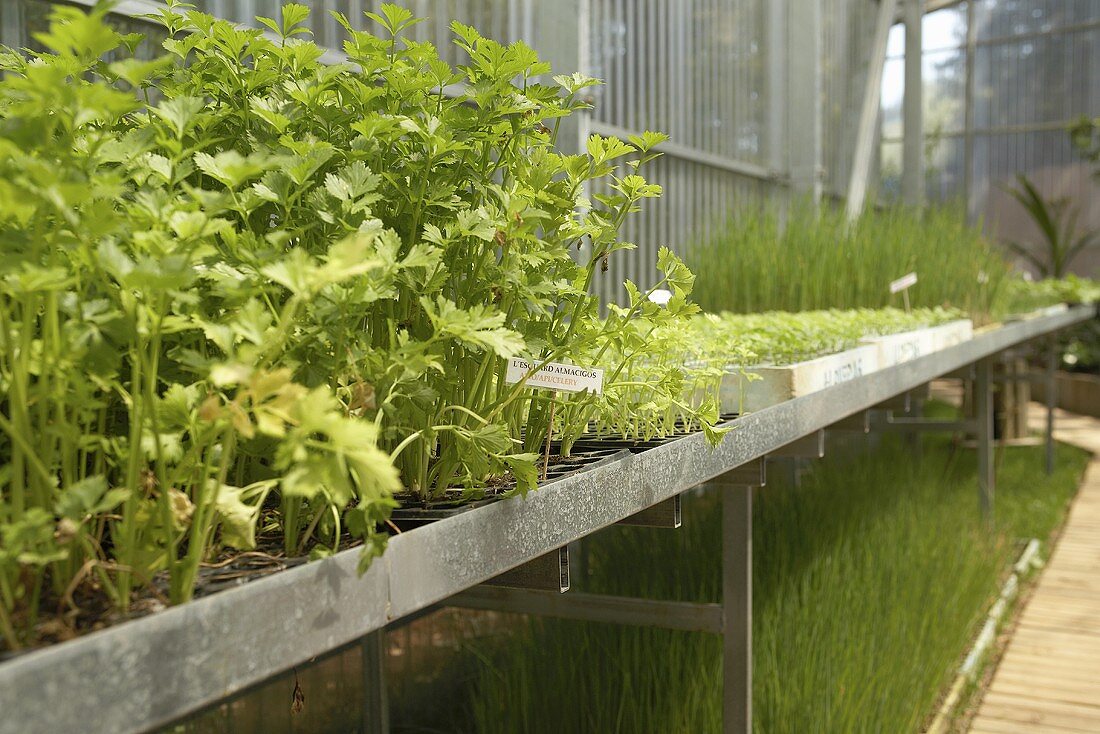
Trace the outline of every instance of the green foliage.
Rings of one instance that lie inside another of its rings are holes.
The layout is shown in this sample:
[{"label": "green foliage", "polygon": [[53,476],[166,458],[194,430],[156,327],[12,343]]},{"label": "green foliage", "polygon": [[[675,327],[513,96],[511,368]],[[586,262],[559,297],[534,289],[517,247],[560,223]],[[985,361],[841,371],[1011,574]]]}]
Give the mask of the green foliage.
[{"label": "green foliage", "polygon": [[[1071,275],[1061,279],[1046,279],[1038,281],[1029,281],[1021,278],[1008,280],[998,311],[1008,315],[1022,315],[1035,310],[1060,304],[1087,304],[1100,302],[1100,282]],[[1059,335],[1062,369],[1073,371],[1100,374],[1100,322],[1094,320],[1070,329]]]},{"label": "green foliage", "polygon": [[1068,198],[1048,200],[1041,195],[1026,176],[1020,173],[1017,177],[1018,188],[1008,190],[1029,215],[1042,236],[1042,252],[1037,256],[1031,248],[1018,242],[1011,241],[1007,243],[1011,250],[1033,266],[1043,278],[1061,278],[1067,275],[1074,259],[1085,250],[1096,245],[1100,236],[1100,230],[1088,229],[1081,231],[1078,226],[1079,208],[1072,206]]},{"label": "green foliage", "polygon": [[[286,340],[312,324],[305,317],[334,291],[382,264],[366,257],[368,232],[328,238],[310,255],[251,226],[247,184],[277,166],[299,171],[294,162],[269,152],[217,150],[206,134],[222,116],[199,96],[165,96],[153,107],[128,89],[178,88],[189,72],[168,62],[100,61],[133,42],[105,24],[105,4],[87,14],[65,6],[55,8],[49,30],[36,39],[48,49],[31,59],[8,53],[0,89],[0,237],[6,244],[0,264],[0,382],[3,386],[0,445],[5,461],[0,476],[0,630],[9,648],[31,638],[43,600],[74,613],[77,590],[106,595],[111,605],[126,611],[135,590],[166,574],[171,602],[190,599],[200,565],[225,549],[251,550],[268,493],[304,498],[325,522],[311,539],[337,546],[343,514],[371,516],[357,528],[367,555],[379,553],[386,540],[375,524],[387,515],[399,480],[387,454],[377,447],[378,426],[350,415],[330,385],[305,386],[306,375],[287,366]],[[222,44],[240,40],[222,28]]]},{"label": "green foliage", "polygon": [[691,359],[718,366],[733,364],[748,366],[763,363],[784,365],[803,361],[853,348],[865,337],[881,336],[924,328],[963,318],[962,311],[938,308],[916,308],[909,312],[897,308],[811,311],[796,313],[774,312],[755,314],[705,314],[694,319],[688,327],[687,341],[693,346]]},{"label": "green foliage", "polygon": [[1089,118],[1082,115],[1071,127],[1069,132],[1072,145],[1084,158],[1095,166],[1093,173],[1094,179],[1100,181],[1100,117]]},{"label": "green foliage", "polygon": [[[953,674],[1025,538],[1047,538],[1062,517],[1089,458],[1083,451],[1059,446],[1055,477],[1044,476],[1041,448],[1011,449],[1001,460],[998,483],[998,535],[988,536],[980,519],[974,491],[977,480],[973,454],[955,452],[945,440],[928,441],[919,463],[899,442],[889,441],[872,455],[835,454],[816,467],[800,487],[772,480],[754,499],[754,730],[762,732],[898,732],[919,730]],[[716,636],[632,626],[531,619],[499,647],[476,650],[483,665],[464,701],[468,701],[473,732],[629,731],[635,733],[721,730],[721,640]],[[575,581],[583,591],[711,603],[720,597],[721,512],[714,496],[689,498],[683,528],[676,532],[612,527],[589,546],[591,579]]]},{"label": "green foliage", "polygon": [[[537,481],[535,452],[549,434],[576,435],[603,411],[627,416],[633,409],[713,424],[713,403],[687,400],[685,367],[650,355],[690,314],[691,273],[667,250],[659,257],[660,281],[603,319],[592,291],[594,270],[622,248],[617,232],[630,213],[661,192],[638,174],[664,136],[651,132],[626,142],[593,135],[583,155],[564,155],[554,148],[559,121],[587,105],[578,93],[596,81],[577,74],[548,79],[550,67],[522,42],[505,47],[456,22],[453,32],[469,63],[452,69],[431,46],[401,36],[418,18],[392,4],[369,16],[381,29],[381,37],[349,28],[346,64],[327,66],[304,28],[308,7],[289,3],[277,19],[259,19],[272,35],[235,26],[171,0],[153,16],[164,29],[163,55],[142,62],[130,57],[140,42],[109,27],[104,4],[89,13],[58,5],[39,54],[0,53],[0,308],[0,446],[6,458],[0,473],[0,633],[11,648],[30,638],[43,598],[75,610],[74,591],[104,593],[122,611],[156,575],[166,575],[173,603],[190,598],[201,562],[254,545],[258,529],[281,530],[286,555],[332,553],[350,536],[362,540],[364,564],[384,549],[382,528],[401,486],[425,499],[510,473],[524,492]],[[609,377],[604,396],[543,394],[503,381],[507,357],[605,367]],[[583,194],[594,179],[608,181],[609,193],[590,202]],[[659,287],[675,294],[663,307],[648,298]]]},{"label": "green foliage", "polygon": [[[292,310],[305,324],[265,342],[265,358],[296,366],[294,378],[310,385],[328,382],[344,395],[367,394],[359,413],[380,428],[380,444],[393,452],[405,486],[422,498],[438,497],[454,487],[477,488],[489,477],[510,473],[531,489],[535,454],[548,432],[574,433],[596,410],[627,411],[646,400],[666,407],[683,397],[668,390],[640,396],[620,388],[613,377],[604,396],[552,396],[503,382],[504,357],[525,357],[537,365],[557,360],[587,366],[612,365],[615,376],[645,356],[645,350],[625,351],[627,343],[690,312],[686,305],[650,309],[643,293],[618,317],[603,321],[591,291],[594,269],[619,248],[618,229],[642,201],[661,192],[636,174],[661,136],[650,134],[630,143],[593,135],[584,155],[560,155],[554,148],[559,120],[586,106],[577,93],[595,81],[577,75],[541,81],[550,69],[523,43],[502,46],[455,22],[455,42],[470,57],[467,65],[451,69],[431,46],[400,37],[415,20],[407,10],[385,4],[380,14],[367,15],[382,27],[382,38],[352,29],[346,19],[348,66],[323,66],[316,46],[290,38],[303,10],[267,24],[283,37],[281,44],[191,11],[172,20],[187,40],[167,45],[188,68],[161,86],[168,104],[191,105],[190,99],[208,100],[181,140],[183,147],[203,149],[193,160],[197,169],[218,182],[230,217],[249,226],[249,261],[236,268],[247,276],[257,273],[284,286],[292,297],[268,316]],[[676,281],[684,300],[691,287],[678,260],[665,253],[657,265],[667,274],[657,288]],[[591,203],[582,196],[589,181],[607,178],[614,193]],[[330,277],[347,273],[353,262],[359,271],[348,284],[330,288]],[[332,241],[350,242],[335,264],[325,250]],[[578,262],[571,253],[588,242],[587,258]],[[664,386],[670,365],[652,383]],[[274,256],[292,243],[290,258]],[[630,169],[620,176],[617,160]]]},{"label": "green foliage", "polygon": [[1059,304],[1086,304],[1100,301],[1100,282],[1071,274],[1063,278],[1048,278],[1036,281],[1014,278],[1007,280],[997,309],[1000,314],[1022,314],[1041,308]]},{"label": "green foliage", "polygon": [[917,213],[904,208],[866,211],[857,222],[850,224],[842,211],[815,208],[802,201],[781,215],[774,207],[744,209],[709,236],[692,243],[685,260],[696,274],[694,296],[704,310],[718,312],[798,311],[834,308],[874,308],[902,304],[901,295],[890,295],[889,282],[915,270],[921,280],[908,291],[913,306],[958,308],[980,320],[986,315],[1008,268],[994,248],[976,229],[965,226],[962,214],[946,208]]}]

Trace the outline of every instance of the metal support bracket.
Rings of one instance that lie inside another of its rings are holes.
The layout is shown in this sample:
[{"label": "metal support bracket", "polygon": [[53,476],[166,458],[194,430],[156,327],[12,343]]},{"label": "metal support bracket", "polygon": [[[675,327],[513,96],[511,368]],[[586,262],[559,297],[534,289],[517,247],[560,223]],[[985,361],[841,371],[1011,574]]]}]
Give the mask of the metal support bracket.
[{"label": "metal support bracket", "polygon": [[724,473],[715,482],[725,486],[744,486],[761,487],[766,485],[766,462],[764,458],[760,458],[734,468]]},{"label": "metal support bracket", "polygon": [[560,594],[569,590],[570,583],[568,546],[564,546],[554,551],[542,555],[485,582],[486,585],[524,589],[549,590]]},{"label": "metal support bracket", "polygon": [[866,434],[870,432],[871,426],[871,413],[868,411],[862,411],[829,425],[826,430],[831,431],[850,432]]},{"label": "metal support bracket", "polygon": [[967,381],[973,380],[975,377],[975,368],[973,364],[970,364],[957,370],[944,374],[941,379],[959,379]]},{"label": "metal support bracket", "polygon": [[819,430],[784,446],[769,454],[769,458],[806,458],[815,459],[825,457],[825,430]]},{"label": "metal support bracket", "polygon": [[635,526],[676,529],[682,526],[682,495],[678,495],[664,500],[618,522],[617,524]]},{"label": "metal support bracket", "polygon": [[875,410],[883,410],[890,411],[894,413],[909,413],[912,408],[912,402],[910,394],[907,392],[895,396],[887,400],[881,402],[872,407]]}]

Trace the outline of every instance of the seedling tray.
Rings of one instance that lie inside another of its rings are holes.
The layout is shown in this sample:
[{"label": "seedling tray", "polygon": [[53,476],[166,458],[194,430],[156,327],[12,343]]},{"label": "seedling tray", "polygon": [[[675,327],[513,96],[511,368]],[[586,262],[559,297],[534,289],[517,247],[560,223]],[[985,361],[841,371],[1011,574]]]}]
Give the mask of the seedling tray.
[{"label": "seedling tray", "polygon": [[878,349],[879,369],[897,365],[958,344],[973,337],[973,323],[968,319],[961,319],[936,326],[896,334],[872,337],[861,340],[862,344],[874,346]]},{"label": "seedling tray", "polygon": [[[458,489],[448,491],[447,495],[437,500],[424,501],[409,495],[396,495],[401,506],[393,510],[390,519],[400,530],[404,531],[478,508],[496,502],[516,487],[514,481],[509,481],[484,489],[485,495],[476,499],[463,498],[464,490]],[[571,476],[608,464],[627,456],[629,452],[616,447],[602,446],[597,448],[580,450],[568,456],[551,455],[545,479],[538,482],[538,490]]]},{"label": "seedling tray", "polygon": [[[639,439],[612,435],[602,436],[587,435],[576,441],[574,449],[584,451],[615,449],[625,450],[635,454],[670,443],[681,438],[699,433],[700,429],[686,430],[680,427],[675,431],[667,435],[648,439]],[[736,419],[739,415],[735,413],[726,413],[719,416],[720,423]]]},{"label": "seedling tray", "polygon": [[[849,350],[790,365],[762,365],[744,369],[733,368],[724,375],[721,386],[721,407],[724,412],[753,412],[852,380],[879,370],[879,352],[876,346],[861,346]],[[744,373],[757,376],[751,379]]]}]

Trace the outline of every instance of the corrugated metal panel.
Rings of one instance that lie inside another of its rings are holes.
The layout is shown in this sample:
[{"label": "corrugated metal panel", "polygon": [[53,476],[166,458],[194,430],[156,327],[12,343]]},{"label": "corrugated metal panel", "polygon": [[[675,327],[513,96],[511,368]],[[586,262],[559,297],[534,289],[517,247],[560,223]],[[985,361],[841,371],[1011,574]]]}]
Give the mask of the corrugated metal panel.
[{"label": "corrugated metal panel", "polygon": [[600,284],[600,293],[609,301],[622,298],[621,280],[630,279],[644,287],[654,283],[657,250],[666,245],[680,252],[695,233],[716,226],[738,197],[755,196],[772,187],[751,173],[750,166],[764,174],[769,155],[765,147],[769,94],[766,75],[766,0],[593,0],[591,18],[592,74],[605,79],[606,85],[597,92],[593,129],[632,132],[657,129],[670,135],[672,144],[645,175],[666,188],[662,200],[646,202],[642,212],[628,224],[623,237],[639,246],[633,254],[618,253]]},{"label": "corrugated metal panel", "polygon": [[[449,63],[459,62],[459,51],[452,45],[449,25],[453,19],[475,27],[483,34],[501,42],[519,40],[530,27],[527,21],[530,0],[415,0],[404,4],[417,15],[428,20],[410,29],[409,36],[417,40],[432,42]],[[366,11],[378,12],[382,4],[380,0],[320,0],[308,4],[312,11],[308,25],[316,42],[325,47],[340,49],[347,35],[331,15],[330,11],[336,11],[345,15],[356,30],[377,30],[377,25],[362,14]],[[284,0],[192,0],[199,9],[216,16],[245,24],[254,24],[256,15],[277,18]]]}]

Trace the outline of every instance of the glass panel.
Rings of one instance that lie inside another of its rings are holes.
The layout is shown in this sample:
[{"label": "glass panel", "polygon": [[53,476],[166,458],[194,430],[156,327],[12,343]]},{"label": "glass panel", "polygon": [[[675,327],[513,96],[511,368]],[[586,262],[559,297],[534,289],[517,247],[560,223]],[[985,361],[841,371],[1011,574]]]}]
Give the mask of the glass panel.
[{"label": "glass panel", "polygon": [[736,160],[762,162],[762,139],[766,109],[764,27],[765,8],[763,0],[687,0],[674,4],[663,0],[595,0],[592,5],[592,54],[597,72],[607,83],[598,93],[597,120],[633,131],[648,129],[665,131],[679,144]]},{"label": "glass panel", "polygon": [[892,26],[888,35],[887,52],[887,58],[900,58],[904,56],[905,52],[905,29],[904,24],[899,23]]},{"label": "glass panel", "polygon": [[1094,21],[1100,18],[1100,3],[1095,0],[974,0],[977,38],[979,42],[991,39],[1003,38],[1033,33],[1044,33],[1068,26]]},{"label": "glass panel", "polygon": [[903,125],[902,114],[904,98],[904,58],[887,61],[884,68],[881,96],[882,112],[882,133],[885,138],[893,138],[900,137],[903,133]]},{"label": "glass panel", "polygon": [[925,52],[964,46],[966,42],[967,4],[962,3],[957,6],[926,14],[923,19],[922,32],[922,47]]},{"label": "glass panel", "polygon": [[924,152],[926,197],[929,202],[952,202],[964,196],[965,178],[965,147],[964,138],[957,136],[938,136],[933,134],[927,138]]},{"label": "glass panel", "polygon": [[930,134],[963,130],[965,125],[966,66],[964,49],[925,53],[923,57],[923,96],[924,126],[926,134]]},{"label": "glass panel", "polygon": [[1100,115],[1100,66],[1097,62],[1097,54],[1100,49],[1100,31],[1092,30],[979,47],[975,67],[975,123],[979,130],[1009,126],[1067,122],[1080,115]]},{"label": "glass panel", "polygon": [[898,142],[884,142],[880,147],[880,173],[878,191],[878,200],[884,204],[891,204],[900,201],[901,178],[902,170],[902,144]]},{"label": "glass panel", "polygon": [[[1095,191],[1090,168],[1072,149],[1067,134],[1061,130],[1004,135],[978,136],[975,141],[975,205],[983,216],[987,232],[997,239],[1039,244],[1041,238],[1028,216],[1007,191],[1015,185],[1015,178],[1018,173],[1026,174],[1046,199],[1070,199],[1070,206],[1077,207],[1079,231],[1100,227],[1100,208],[1091,192]],[[1084,258],[1074,264],[1076,272],[1096,275],[1098,262],[1094,252],[1093,258]]]}]

